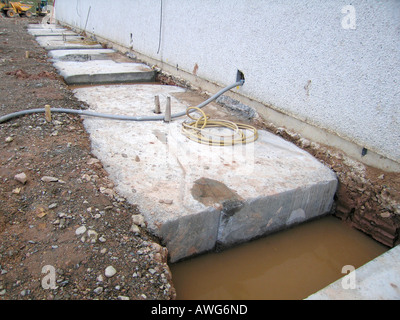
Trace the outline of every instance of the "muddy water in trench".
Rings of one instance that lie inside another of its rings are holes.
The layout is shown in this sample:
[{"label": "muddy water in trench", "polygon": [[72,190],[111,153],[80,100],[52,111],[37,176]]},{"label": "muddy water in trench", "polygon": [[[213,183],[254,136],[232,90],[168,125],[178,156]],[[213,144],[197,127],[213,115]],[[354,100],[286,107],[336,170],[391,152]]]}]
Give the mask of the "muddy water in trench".
[{"label": "muddy water in trench", "polygon": [[219,253],[211,253],[171,265],[173,280],[177,293],[177,299],[183,300],[188,299],[225,299],[229,300],[238,299],[303,299],[333,282],[345,275],[342,271],[342,267],[346,265],[353,265],[356,269],[389,249],[364,234],[346,225],[333,216],[328,216],[230,249]]}]

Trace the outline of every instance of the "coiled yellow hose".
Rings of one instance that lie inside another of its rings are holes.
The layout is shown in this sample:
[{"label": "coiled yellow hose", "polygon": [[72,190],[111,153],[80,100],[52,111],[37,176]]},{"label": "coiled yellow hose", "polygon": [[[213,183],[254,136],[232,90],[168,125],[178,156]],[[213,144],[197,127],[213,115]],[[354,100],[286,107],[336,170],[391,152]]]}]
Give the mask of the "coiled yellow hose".
[{"label": "coiled yellow hose", "polygon": [[[182,133],[188,138],[199,143],[214,146],[231,146],[237,144],[244,144],[256,141],[258,137],[258,132],[256,128],[250,125],[231,122],[233,121],[221,120],[211,120],[204,112],[204,111],[197,107],[188,107],[186,111],[187,117],[194,121],[186,121],[182,123]],[[230,129],[230,134],[221,134],[220,132],[214,133],[210,130],[206,130],[206,128]],[[201,115],[197,118],[194,117],[189,113],[193,110],[198,111]]]}]

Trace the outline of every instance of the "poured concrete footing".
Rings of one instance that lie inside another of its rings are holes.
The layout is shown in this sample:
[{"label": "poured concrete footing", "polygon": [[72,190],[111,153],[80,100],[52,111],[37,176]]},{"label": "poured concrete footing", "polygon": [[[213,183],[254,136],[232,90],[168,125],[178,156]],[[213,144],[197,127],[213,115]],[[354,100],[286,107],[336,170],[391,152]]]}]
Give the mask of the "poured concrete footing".
[{"label": "poured concrete footing", "polygon": [[56,24],[38,23],[36,24],[28,24],[27,28],[30,29],[48,29],[46,30],[58,29],[63,28],[60,25]]},{"label": "poured concrete footing", "polygon": [[[171,262],[219,248],[224,248],[283,229],[325,214],[330,211],[337,184],[335,174],[306,152],[292,144],[266,131],[259,131],[259,139],[253,143],[231,146],[211,146],[200,144],[185,137],[181,131],[181,126],[186,117],[175,119],[169,124],[162,121],[140,122],[117,121],[86,117],[84,123],[92,142],[93,153],[101,160],[115,184],[117,192],[139,207],[148,227],[168,248]],[[73,90],[78,99],[87,103],[96,112],[124,115],[153,115],[155,94],[160,98],[163,111],[168,96],[171,100],[173,113],[185,110],[188,105],[182,98],[185,93],[182,88],[156,85],[132,85],[128,86],[100,86]],[[203,109],[213,117],[223,118],[227,116],[219,105],[211,104]]]},{"label": "poured concrete footing", "polygon": [[53,36],[36,36],[36,40],[41,46],[47,50],[70,49],[98,49],[103,47],[99,43],[85,39],[83,37],[76,35],[71,35],[57,36],[51,35]]},{"label": "poured concrete footing", "polygon": [[[306,152],[292,144],[266,131],[259,131],[256,142],[231,146],[209,146],[190,140],[182,134],[182,123],[187,117],[175,119],[171,122],[157,121],[118,121],[99,118],[85,117],[84,124],[90,135],[93,152],[102,162],[115,184],[116,190],[130,202],[138,205],[148,227],[168,248],[171,262],[216,249],[221,249],[284,229],[328,213],[332,205],[338,182],[334,173]],[[154,81],[155,72],[143,64],[129,63],[119,63],[104,58],[107,53],[96,51],[72,51],[72,49],[86,49],[87,41],[79,37],[65,36],[37,36],[37,40],[46,50],[55,49],[64,52],[51,54],[55,66],[68,84],[88,84],[132,82]],[[172,114],[183,111],[196,99],[187,95],[184,89],[172,86],[152,85],[129,85],[99,86],[73,90],[78,99],[87,103],[93,111],[106,114],[137,116],[153,116],[155,96],[159,97],[163,112],[169,98],[172,106]],[[211,103],[203,109],[214,118],[226,119],[232,116],[218,105]],[[89,48],[99,50],[102,46],[91,43]]]},{"label": "poured concrete footing", "polygon": [[70,49],[66,50],[51,50],[47,53],[55,62],[60,61],[71,61],[80,62],[94,60],[108,60],[110,59],[108,55],[116,53],[116,51],[112,49]]},{"label": "poured concrete footing", "polygon": [[111,60],[90,60],[85,62],[61,61],[55,62],[54,65],[67,84],[71,85],[94,84],[112,83],[137,82],[155,82],[155,71],[143,64],[137,63],[118,63]]},{"label": "poured concrete footing", "polygon": [[[146,65],[141,63],[125,62],[117,62],[111,59],[108,55],[116,51],[108,49],[103,49],[101,45],[77,35],[69,35],[59,36],[53,35],[51,36],[37,36],[36,39],[41,46],[48,50],[50,55],[54,61],[54,65],[67,84],[72,85],[100,84],[121,83],[155,82],[156,72]],[[47,32],[47,29],[32,29],[32,33],[43,32]],[[59,29],[49,29],[53,31]]]},{"label": "poured concrete footing", "polygon": [[42,29],[35,28],[31,29],[28,29],[28,33],[29,33],[34,36],[59,36],[74,35],[78,35],[74,32],[66,29],[60,28],[56,28],[52,29],[48,28],[49,29]]}]

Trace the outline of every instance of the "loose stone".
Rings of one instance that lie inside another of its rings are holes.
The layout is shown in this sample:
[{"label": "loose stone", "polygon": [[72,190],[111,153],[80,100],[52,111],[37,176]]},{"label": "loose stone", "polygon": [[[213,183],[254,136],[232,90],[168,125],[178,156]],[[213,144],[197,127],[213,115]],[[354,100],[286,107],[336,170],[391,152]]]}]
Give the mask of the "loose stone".
[{"label": "loose stone", "polygon": [[117,271],[116,270],[113,266],[108,266],[105,270],[105,276],[107,277],[111,277],[115,275]]},{"label": "loose stone", "polygon": [[100,188],[100,192],[103,194],[110,195],[108,196],[113,197],[115,194],[113,190],[109,188],[101,187]]},{"label": "loose stone", "polygon": [[41,181],[46,182],[57,182],[59,179],[55,177],[47,176],[43,176],[41,179]]},{"label": "loose stone", "polygon": [[86,232],[86,228],[85,226],[81,226],[77,228],[75,232],[76,235],[80,235],[85,233]]},{"label": "loose stone", "polygon": [[154,275],[156,272],[156,270],[151,268],[151,269],[148,270],[150,274]]},{"label": "loose stone", "polygon": [[59,205],[57,203],[54,203],[50,204],[48,208],[51,209],[53,209],[57,207]]},{"label": "loose stone", "polygon": [[22,290],[20,294],[21,296],[25,296],[30,294],[32,292],[30,290],[26,289],[27,290]]},{"label": "loose stone", "polygon": [[140,229],[139,228],[136,224],[132,224],[130,231],[133,233],[138,234],[140,233]]},{"label": "loose stone", "polygon": [[89,230],[87,234],[88,234],[89,239],[91,243],[95,243],[96,242],[98,237],[98,233],[97,232],[93,230]]},{"label": "loose stone", "polygon": [[25,184],[27,181],[27,177],[25,173],[23,172],[21,173],[20,173],[14,176],[14,179],[19,182],[23,184]]},{"label": "loose stone", "polygon": [[100,162],[101,161],[95,158],[92,158],[88,160],[87,163],[89,165],[96,164]]},{"label": "loose stone", "polygon": [[97,294],[101,294],[103,291],[103,287],[96,287],[98,288],[94,289],[94,292]]},{"label": "loose stone", "polygon": [[132,220],[134,224],[142,227],[145,227],[144,219],[143,215],[137,214],[136,215],[132,215]]}]

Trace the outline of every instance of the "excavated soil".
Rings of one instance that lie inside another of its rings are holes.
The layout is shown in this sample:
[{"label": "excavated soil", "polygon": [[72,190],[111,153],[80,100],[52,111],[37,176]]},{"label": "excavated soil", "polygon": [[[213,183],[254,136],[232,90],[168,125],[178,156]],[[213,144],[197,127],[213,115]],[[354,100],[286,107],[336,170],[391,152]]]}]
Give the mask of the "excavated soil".
[{"label": "excavated soil", "polygon": [[333,170],[336,174],[339,182],[332,214],[346,222],[351,226],[361,231],[370,236],[377,241],[391,248],[400,243],[400,173],[387,172],[363,164],[348,157],[340,151],[317,143],[312,142],[299,136],[298,134],[282,128],[278,128],[271,124],[264,123],[265,127],[307,151]]},{"label": "excavated soil", "polygon": [[[167,261],[167,252],[146,230],[139,211],[114,192],[113,186],[100,162],[91,153],[90,141],[79,116],[53,113],[51,121],[46,121],[44,114],[32,114],[10,120],[0,125],[0,300],[39,299],[103,299],[140,300],[151,299],[166,300],[176,298]],[[84,108],[74,96],[48,60],[47,54],[26,31],[26,24],[34,23],[35,19],[19,18],[10,19],[0,16],[0,116],[25,109],[42,108],[46,105],[57,108]]]}]

